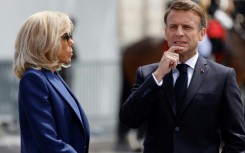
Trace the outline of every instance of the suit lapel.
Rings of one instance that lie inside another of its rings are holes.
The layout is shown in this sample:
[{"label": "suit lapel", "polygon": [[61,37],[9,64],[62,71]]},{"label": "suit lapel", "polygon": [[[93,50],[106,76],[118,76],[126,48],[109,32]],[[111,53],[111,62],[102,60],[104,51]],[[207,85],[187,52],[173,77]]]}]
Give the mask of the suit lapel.
[{"label": "suit lapel", "polygon": [[196,64],[190,84],[187,90],[186,97],[183,102],[182,105],[180,115],[184,112],[190,103],[192,99],[197,92],[206,74],[208,70],[208,67],[205,65],[207,64],[206,59],[203,58],[199,56],[199,57]]}]

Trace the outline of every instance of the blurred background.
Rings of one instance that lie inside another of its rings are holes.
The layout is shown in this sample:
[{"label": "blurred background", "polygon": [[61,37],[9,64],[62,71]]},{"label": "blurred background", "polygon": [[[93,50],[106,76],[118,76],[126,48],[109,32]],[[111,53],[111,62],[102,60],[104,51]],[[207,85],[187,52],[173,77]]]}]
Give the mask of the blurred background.
[{"label": "blurred background", "polygon": [[[37,12],[47,10],[54,10],[66,13],[70,16],[75,25],[75,29],[73,33],[75,55],[70,68],[61,71],[62,76],[67,82],[79,100],[87,115],[90,123],[91,131],[91,142],[90,153],[121,153],[142,152],[142,139],[144,135],[144,125],[136,130],[129,130],[118,122],[118,112],[120,106],[128,95],[132,86],[136,69],[138,66],[154,62],[158,62],[161,58],[162,54],[168,47],[164,38],[164,30],[163,16],[169,4],[172,0],[68,0],[41,0],[37,1],[29,0],[9,0],[7,1],[0,1],[1,8],[0,13],[1,22],[0,27],[1,31],[0,44],[0,153],[19,153],[19,147],[18,106],[17,104],[18,86],[18,80],[14,75],[12,71],[12,62],[14,51],[15,38],[22,23],[31,15]],[[236,71],[238,84],[242,92],[242,99],[244,103],[245,69],[245,0],[194,0],[204,7],[207,13],[208,19],[208,24],[207,37],[200,44],[199,53],[205,57],[225,65],[233,67]]]}]

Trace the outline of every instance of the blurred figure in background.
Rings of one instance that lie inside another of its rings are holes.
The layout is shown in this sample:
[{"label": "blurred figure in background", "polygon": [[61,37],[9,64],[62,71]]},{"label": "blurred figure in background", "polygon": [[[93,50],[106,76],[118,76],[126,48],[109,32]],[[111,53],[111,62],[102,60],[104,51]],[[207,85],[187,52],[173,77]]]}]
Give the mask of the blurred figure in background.
[{"label": "blurred figure in background", "polygon": [[14,63],[13,68],[16,75],[20,80],[19,87],[19,95],[18,99],[19,109],[19,118],[21,142],[21,153],[88,153],[90,137],[89,124],[85,114],[79,102],[65,82],[59,74],[58,70],[70,64],[73,53],[72,47],[74,44],[72,37],[73,23],[66,14],[59,12],[45,11],[34,14],[27,19],[22,26],[17,36],[15,46]]},{"label": "blurred figure in background", "polygon": [[206,34],[204,38],[204,39],[200,41],[199,40],[198,47],[198,51],[202,57],[203,56],[205,58],[213,60],[212,53],[212,45],[210,40],[208,36]]},{"label": "blurred figure in background", "polygon": [[[219,63],[225,64],[225,56],[228,54],[229,50],[228,51],[229,35],[228,37],[229,32],[233,27],[233,21],[231,15],[233,13],[234,9],[234,5],[233,0],[221,0],[219,1],[215,0],[211,0],[209,5],[207,6],[206,10],[209,18],[208,21],[207,31],[207,35],[211,42],[212,46],[212,53],[214,57],[214,60]],[[203,0],[199,3],[202,3]]]}]

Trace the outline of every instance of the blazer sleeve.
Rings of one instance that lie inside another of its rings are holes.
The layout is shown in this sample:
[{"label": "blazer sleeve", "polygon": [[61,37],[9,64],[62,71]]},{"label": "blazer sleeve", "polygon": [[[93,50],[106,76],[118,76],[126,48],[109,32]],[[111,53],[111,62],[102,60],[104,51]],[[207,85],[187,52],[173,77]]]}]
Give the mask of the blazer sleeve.
[{"label": "blazer sleeve", "polygon": [[159,88],[159,87],[156,83],[153,77],[150,72],[148,75],[143,75],[143,68],[139,67],[136,72],[136,80],[133,86],[132,91],[130,95],[121,107],[120,110],[120,121],[125,125],[130,128],[138,128],[143,122],[146,118],[147,114],[150,112],[154,102],[154,100],[157,94],[157,92],[156,92]]},{"label": "blazer sleeve", "polygon": [[[52,110],[50,103],[49,94],[50,94],[45,81],[45,77],[35,73],[29,73],[24,75],[20,82],[19,91],[19,107],[20,115],[20,123],[23,119],[28,121],[24,122],[28,124],[30,131],[26,131],[25,134],[31,133],[34,138],[35,143],[39,148],[42,152],[62,153],[76,153],[72,146],[62,141],[58,136],[56,132],[56,126]],[[26,125],[24,125],[20,128],[24,128]],[[27,140],[21,140],[24,141],[29,141]]]},{"label": "blazer sleeve", "polygon": [[245,151],[245,128],[244,107],[240,96],[241,96],[239,88],[236,82],[236,75],[234,69],[230,69],[230,70],[227,75],[227,81],[226,79],[223,96],[222,102],[223,101],[222,111],[221,130],[221,135],[224,141],[224,145],[222,153],[244,153]]}]

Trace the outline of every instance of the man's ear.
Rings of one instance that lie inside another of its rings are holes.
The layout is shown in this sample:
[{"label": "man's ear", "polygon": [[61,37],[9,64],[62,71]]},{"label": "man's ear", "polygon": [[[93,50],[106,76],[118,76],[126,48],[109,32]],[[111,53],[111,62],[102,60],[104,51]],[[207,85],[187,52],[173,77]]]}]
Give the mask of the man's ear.
[{"label": "man's ear", "polygon": [[199,33],[199,41],[203,40],[206,34],[206,28],[202,28]]}]

